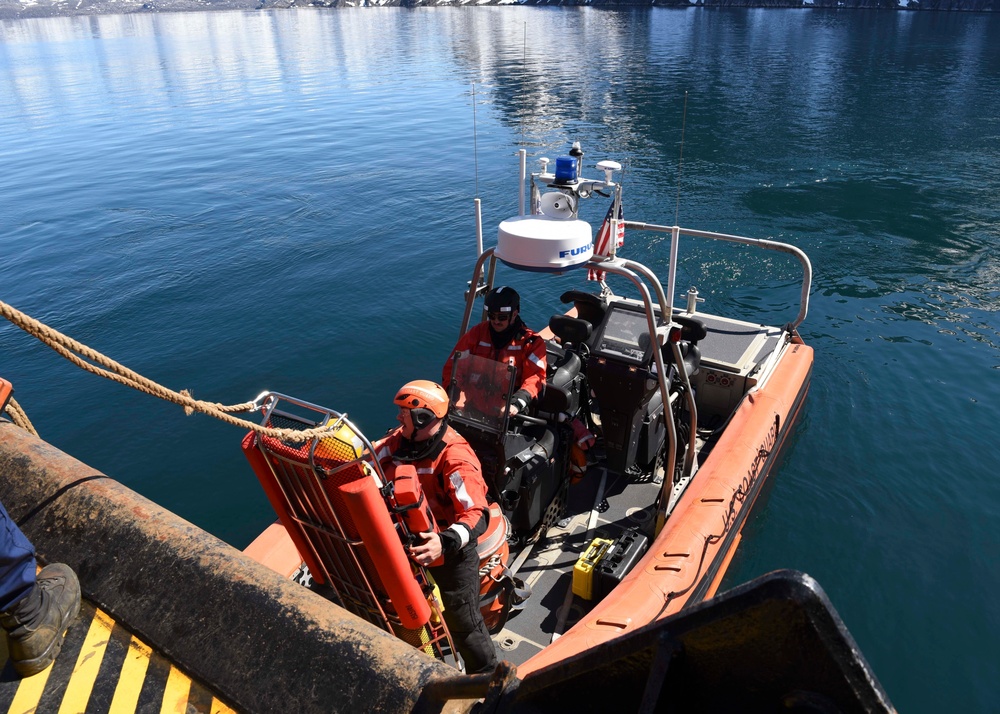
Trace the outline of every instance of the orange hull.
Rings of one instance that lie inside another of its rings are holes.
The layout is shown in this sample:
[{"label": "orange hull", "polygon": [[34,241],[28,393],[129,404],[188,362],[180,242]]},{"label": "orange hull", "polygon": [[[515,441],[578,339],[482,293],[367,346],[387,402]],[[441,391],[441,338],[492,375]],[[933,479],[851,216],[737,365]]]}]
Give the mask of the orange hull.
[{"label": "orange hull", "polygon": [[709,455],[645,556],[614,591],[562,636],[517,669],[521,678],[669,615],[712,596],[719,585],[739,542],[740,532],[792,426],[808,389],[813,359],[813,348],[800,344],[792,344],[762,391],[749,394],[738,408],[720,441]]},{"label": "orange hull", "polygon": [[282,523],[274,522],[243,551],[245,555],[277,572],[287,578],[292,578],[302,565],[303,559],[291,538],[288,531]]},{"label": "orange hull", "polygon": [[[712,452],[704,462],[649,550],[617,587],[573,627],[517,668],[522,678],[662,618],[675,614],[686,606],[711,598],[719,587],[740,542],[741,531],[794,424],[809,387],[813,360],[813,348],[802,344],[791,344],[764,388],[745,397]],[[259,561],[279,572],[293,572],[302,561],[294,548],[289,548],[289,534],[277,523],[262,534],[247,550]]]}]

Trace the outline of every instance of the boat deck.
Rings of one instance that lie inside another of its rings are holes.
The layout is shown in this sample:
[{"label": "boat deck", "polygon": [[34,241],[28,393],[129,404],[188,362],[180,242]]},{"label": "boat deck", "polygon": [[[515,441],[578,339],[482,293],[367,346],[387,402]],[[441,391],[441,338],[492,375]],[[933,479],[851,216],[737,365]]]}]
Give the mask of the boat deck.
[{"label": "boat deck", "polygon": [[22,680],[17,676],[8,658],[6,637],[0,638],[0,660],[6,663],[0,673],[0,712],[23,714],[27,712],[85,712],[89,714],[141,712],[178,712],[212,714],[224,714],[234,711],[205,686],[192,680],[162,655],[157,653],[92,603],[84,600],[79,618],[69,630],[61,652],[53,665],[37,675]]},{"label": "boat deck", "polygon": [[[575,624],[600,600],[598,591],[590,601],[574,594],[572,589],[574,566],[596,537],[614,541],[629,528],[635,528],[651,542],[654,534],[655,505],[664,474],[616,474],[605,470],[599,457],[583,479],[570,487],[566,517],[548,531],[545,537],[512,555],[511,570],[530,587],[533,593],[522,610],[511,617],[503,630],[493,637],[501,657],[516,664],[522,664]],[[782,329],[699,313],[695,316],[705,324],[708,335],[699,342],[702,368],[694,383],[699,405],[700,426],[723,420],[742,398],[757,369],[780,344]],[[712,443],[699,438],[698,447],[701,460],[707,455]],[[592,581],[595,587],[600,579],[596,572]]]},{"label": "boat deck", "polygon": [[703,363],[720,368],[726,368],[734,372],[747,372],[766,357],[777,345],[782,330],[776,327],[740,321],[702,313],[698,313],[694,316],[704,323],[707,331],[706,337],[699,342]]},{"label": "boat deck", "polygon": [[[501,657],[518,665],[526,661],[575,624],[598,600],[587,600],[572,593],[573,573],[577,560],[596,537],[615,541],[627,528],[635,528],[651,540],[655,513],[652,505],[661,486],[651,478],[610,473],[601,466],[592,466],[582,480],[570,487],[566,517],[547,532],[546,537],[513,555],[512,567],[533,593],[522,610],[511,617],[504,628],[494,639]],[[598,576],[595,572],[593,581],[596,587]]]}]

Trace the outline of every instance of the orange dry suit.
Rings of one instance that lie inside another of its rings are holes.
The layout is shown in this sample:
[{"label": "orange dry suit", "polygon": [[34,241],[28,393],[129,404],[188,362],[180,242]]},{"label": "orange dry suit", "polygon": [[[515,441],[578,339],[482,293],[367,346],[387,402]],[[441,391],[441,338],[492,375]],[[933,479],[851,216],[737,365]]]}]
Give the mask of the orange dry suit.
[{"label": "orange dry suit", "polygon": [[464,660],[467,673],[485,673],[494,671],[497,663],[496,653],[480,608],[480,587],[479,562],[476,545],[489,523],[486,486],[478,459],[467,441],[447,424],[438,432],[425,442],[413,442],[403,437],[401,426],[374,444],[375,456],[388,480],[393,480],[397,466],[408,462],[415,467],[423,491],[439,527],[445,561],[441,565],[428,568],[439,587],[444,607],[443,616],[456,647]]},{"label": "orange dry suit", "polygon": [[546,350],[544,340],[517,318],[510,332],[509,341],[498,347],[494,344],[493,335],[488,322],[479,323],[472,328],[458,341],[444,366],[442,383],[446,388],[450,384],[454,357],[458,353],[465,353],[512,365],[515,369],[514,381],[516,389],[510,402],[522,412],[528,404],[540,395],[546,379]]},{"label": "orange dry suit", "polygon": [[397,428],[375,444],[375,455],[388,481],[394,480],[396,466],[402,463],[412,463],[417,472],[421,487],[432,513],[440,528],[445,555],[458,550],[470,542],[474,544],[485,531],[489,520],[487,489],[478,459],[467,440],[446,424],[440,433],[421,445],[415,445],[402,435],[402,427]]}]

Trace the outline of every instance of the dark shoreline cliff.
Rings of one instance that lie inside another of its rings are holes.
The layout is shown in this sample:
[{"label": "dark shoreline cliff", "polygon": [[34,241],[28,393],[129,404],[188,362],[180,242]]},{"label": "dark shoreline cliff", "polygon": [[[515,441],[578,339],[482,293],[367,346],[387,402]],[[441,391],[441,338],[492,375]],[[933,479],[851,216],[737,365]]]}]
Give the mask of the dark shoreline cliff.
[{"label": "dark shoreline cliff", "polygon": [[142,13],[278,9],[314,7],[318,8],[419,7],[475,7],[483,5],[572,6],[588,6],[611,10],[655,7],[680,9],[699,8],[795,8],[821,11],[862,9],[889,12],[928,11],[953,11],[992,12],[1000,7],[1000,0],[697,0],[693,3],[689,0],[22,0],[0,0],[0,21],[20,19]]}]

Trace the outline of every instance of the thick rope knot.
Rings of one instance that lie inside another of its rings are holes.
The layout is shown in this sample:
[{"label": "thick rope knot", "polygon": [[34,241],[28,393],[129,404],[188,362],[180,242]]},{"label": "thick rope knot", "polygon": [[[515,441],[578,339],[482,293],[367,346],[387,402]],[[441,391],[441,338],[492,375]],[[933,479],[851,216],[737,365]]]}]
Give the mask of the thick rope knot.
[{"label": "thick rope knot", "polygon": [[[185,398],[189,400],[193,401],[193,396],[191,391],[186,389],[180,390],[180,395]],[[189,405],[185,405],[183,408],[186,416],[190,416],[196,412],[193,407]]]}]

